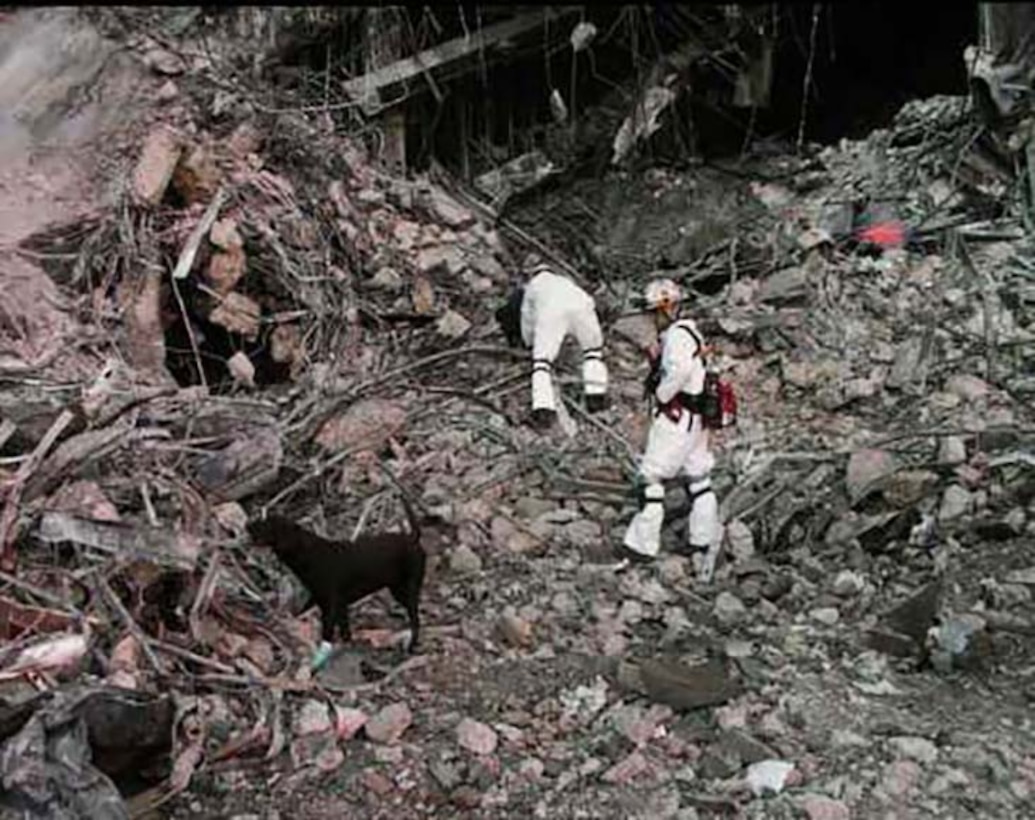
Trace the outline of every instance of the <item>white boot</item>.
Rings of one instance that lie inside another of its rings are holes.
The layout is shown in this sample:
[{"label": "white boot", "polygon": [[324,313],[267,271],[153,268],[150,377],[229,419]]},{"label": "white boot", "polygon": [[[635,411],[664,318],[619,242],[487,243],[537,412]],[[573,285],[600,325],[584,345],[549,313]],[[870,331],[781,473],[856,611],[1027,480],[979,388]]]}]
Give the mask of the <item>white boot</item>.
[{"label": "white boot", "polygon": [[691,505],[688,521],[687,535],[688,545],[692,553],[692,559],[699,579],[704,583],[711,583],[722,542],[722,529],[718,519],[718,504],[708,476],[691,480],[687,487]]},{"label": "white boot", "polygon": [[599,351],[585,353],[582,369],[585,396],[587,409],[593,412],[603,409],[605,405],[608,380],[608,372]]},{"label": "white boot", "polygon": [[702,478],[691,479],[687,487],[691,508],[689,513],[687,534],[690,549],[706,550],[716,541],[719,527],[717,498],[711,488],[710,477],[706,476]]},{"label": "white boot", "polygon": [[648,559],[655,558],[660,550],[660,539],[664,516],[664,503],[665,493],[664,486],[660,484],[647,485],[645,492],[645,506],[631,521],[623,540],[623,545],[629,550],[641,557]]},{"label": "white boot", "polygon": [[532,411],[543,410],[556,412],[556,401],[552,375],[552,366],[547,362],[535,362],[533,366],[532,379]]}]

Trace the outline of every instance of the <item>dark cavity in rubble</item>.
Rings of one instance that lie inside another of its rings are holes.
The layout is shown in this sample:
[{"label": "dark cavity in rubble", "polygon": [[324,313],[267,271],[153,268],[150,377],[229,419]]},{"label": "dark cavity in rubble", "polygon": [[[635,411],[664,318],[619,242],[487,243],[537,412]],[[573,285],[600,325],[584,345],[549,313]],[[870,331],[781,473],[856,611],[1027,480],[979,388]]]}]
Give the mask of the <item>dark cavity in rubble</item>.
[{"label": "dark cavity in rubble", "polygon": [[[170,291],[163,309],[168,318],[165,324],[164,338],[166,349],[165,364],[170,374],[182,388],[203,384],[198,372],[199,359],[204,373],[204,381],[215,394],[228,390],[235,384],[227,363],[236,353],[243,352],[250,360],[255,370],[254,377],[256,386],[261,387],[290,381],[290,364],[274,361],[270,349],[270,337],[273,327],[267,320],[271,311],[263,306],[257,339],[250,340],[242,334],[230,331],[206,319],[199,310],[192,309],[198,293],[192,287],[191,280],[179,285],[191,323],[189,331],[173,295]],[[191,331],[198,351],[197,357],[192,346]]]},{"label": "dark cavity in rubble", "polygon": [[[590,49],[575,54],[564,38],[572,26],[560,22],[550,34],[554,44],[544,56],[541,37],[514,45],[528,56],[493,63],[450,82],[450,92],[441,102],[427,92],[404,102],[407,138],[406,152],[416,171],[426,168],[432,156],[467,176],[532,150],[541,149],[570,175],[602,175],[610,159],[611,140],[637,90],[622,78],[637,77],[646,82],[652,62],[683,47],[690,30],[705,47],[719,54],[722,46],[708,37],[721,30],[722,7],[655,6],[632,15],[630,7],[604,5],[586,8],[584,16],[599,32]],[[875,128],[885,127],[905,102],[941,94],[964,94],[968,87],[961,53],[968,43],[977,42],[977,11],[969,4],[947,7],[932,17],[921,5],[854,2],[821,6],[817,23],[804,137],[811,142],[832,143],[844,137],[860,139]],[[713,58],[698,59],[676,82],[693,90],[680,93],[662,128],[650,139],[644,162],[684,164],[689,152],[706,160],[739,155],[747,137],[795,141],[801,119],[803,82],[809,59],[812,6],[791,4],[773,8],[779,17],[770,104],[757,110],[733,107],[734,77]],[[579,116],[575,129],[553,124],[549,100],[552,87],[560,89],[569,105],[572,88]],[[443,9],[435,15],[443,29],[440,40],[465,34],[459,15]],[[482,8],[482,26],[510,15],[493,7]],[[308,69],[320,72],[319,47],[310,47]],[[739,47],[751,49],[747,33],[738,38]],[[506,95],[490,93],[495,88],[507,88]]]}]

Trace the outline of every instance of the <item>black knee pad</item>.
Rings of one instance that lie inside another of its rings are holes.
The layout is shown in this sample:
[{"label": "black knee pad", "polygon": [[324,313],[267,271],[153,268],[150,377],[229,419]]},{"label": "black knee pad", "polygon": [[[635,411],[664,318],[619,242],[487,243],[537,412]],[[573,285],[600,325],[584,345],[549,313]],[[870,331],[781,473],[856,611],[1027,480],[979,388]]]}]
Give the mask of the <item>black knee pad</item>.
[{"label": "black knee pad", "polygon": [[601,394],[597,395],[585,395],[585,403],[587,411],[593,413],[599,412],[607,409],[609,403],[606,394]]}]

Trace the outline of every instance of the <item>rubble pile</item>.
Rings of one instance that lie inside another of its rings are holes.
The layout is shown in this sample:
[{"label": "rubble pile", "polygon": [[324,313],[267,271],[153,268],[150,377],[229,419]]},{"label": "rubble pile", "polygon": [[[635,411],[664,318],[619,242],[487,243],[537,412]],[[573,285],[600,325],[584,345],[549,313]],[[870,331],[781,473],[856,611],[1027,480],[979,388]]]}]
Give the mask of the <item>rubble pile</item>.
[{"label": "rubble pile", "polygon": [[[974,126],[967,99],[920,100],[866,141],[754,159],[711,214],[707,168],[639,174],[642,189],[698,191],[693,218],[710,226],[675,275],[688,284],[721,280],[692,307],[741,396],[741,423],[716,442],[725,546],[713,583],[702,584],[682,556],[616,573],[610,549],[636,507],[631,482],[648,423],[640,389],[652,328],[628,303],[654,265],[652,254],[596,285],[613,377],[613,407],[589,417],[577,399],[578,368],[562,368],[561,423],[545,433],[527,426],[529,362],[504,346],[490,318],[511,280],[515,256],[530,243],[561,261],[576,256],[505,221],[445,170],[407,180],[389,176],[350,135],[298,113],[276,129],[248,106],[229,103],[213,125],[193,84],[205,69],[149,49],[143,63],[157,105],[134,125],[121,197],[85,217],[39,227],[0,260],[13,297],[0,305],[0,485],[3,489],[0,595],[0,806],[61,816],[374,816],[413,817],[469,811],[481,816],[697,818],[720,812],[770,818],[874,817],[907,806],[919,816],[1019,817],[1030,811],[1035,780],[1030,719],[1033,562],[1026,548],[1035,529],[1027,350],[1035,327],[1028,292],[1033,260],[1022,199],[968,152]],[[271,509],[334,539],[405,526],[394,487],[377,465],[389,468],[429,519],[422,654],[406,657],[404,621],[386,596],[353,607],[354,641],[311,670],[320,627],[294,578],[243,533],[248,519]],[[684,493],[671,487],[666,546],[684,538]],[[612,222],[604,212],[587,235],[605,261]],[[860,240],[860,228],[893,226],[893,241]],[[628,192],[629,170],[597,184]],[[15,291],[18,272],[38,290]],[[672,234],[691,217],[673,211]]]}]

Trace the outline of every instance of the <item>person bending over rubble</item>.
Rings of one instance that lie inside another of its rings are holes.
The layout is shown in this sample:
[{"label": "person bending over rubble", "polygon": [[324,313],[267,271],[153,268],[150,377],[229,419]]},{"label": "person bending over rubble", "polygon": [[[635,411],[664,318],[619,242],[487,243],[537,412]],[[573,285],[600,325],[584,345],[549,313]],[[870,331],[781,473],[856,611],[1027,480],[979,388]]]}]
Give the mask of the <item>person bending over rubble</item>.
[{"label": "person bending over rubble", "polygon": [[592,413],[605,408],[609,373],[603,359],[603,337],[593,298],[570,279],[557,273],[537,255],[529,254],[522,264],[522,274],[528,278],[527,284],[515,288],[505,304],[496,311],[496,317],[511,347],[531,347],[533,356],[532,385],[533,421],[542,426],[550,425],[556,417],[556,394],[553,379],[553,364],[567,335],[574,335],[581,349],[583,359],[582,372],[586,407]]},{"label": "person bending over rubble", "polygon": [[686,487],[691,506],[688,524],[688,553],[694,557],[698,572],[705,580],[709,580],[721,536],[717,500],[709,478],[714,465],[703,413],[709,412],[705,399],[706,372],[704,341],[692,319],[679,317],[684,296],[679,286],[669,279],[657,279],[648,284],[643,298],[652,315],[661,340],[650,352],[651,370],[645,382],[645,395],[655,401],[654,416],[639,471],[642,486],[641,507],[627,529],[620,552],[627,560],[640,561],[654,559],[659,552],[664,512],[665,489],[663,482],[684,472],[687,477]]}]

